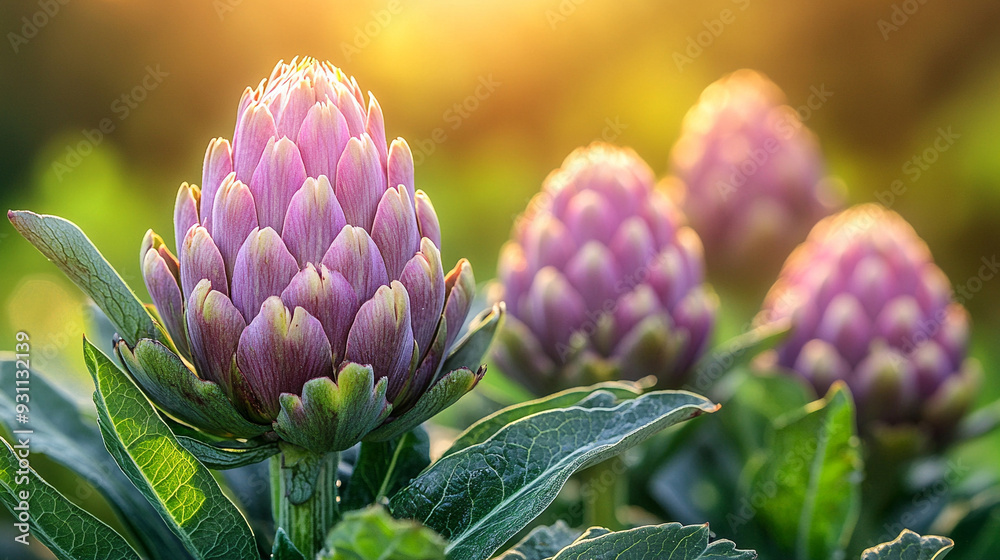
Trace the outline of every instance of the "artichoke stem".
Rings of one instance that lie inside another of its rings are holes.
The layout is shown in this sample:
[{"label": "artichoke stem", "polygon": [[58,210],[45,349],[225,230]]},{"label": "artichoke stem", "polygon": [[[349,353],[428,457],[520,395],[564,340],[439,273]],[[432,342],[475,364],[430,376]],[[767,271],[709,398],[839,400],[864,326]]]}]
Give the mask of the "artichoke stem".
[{"label": "artichoke stem", "polygon": [[618,511],[626,484],[627,471],[621,458],[615,457],[588,468],[581,472],[582,482],[581,490],[584,506],[584,516],[585,526],[599,526],[613,531],[625,529],[624,524],[618,519]]},{"label": "artichoke stem", "polygon": [[287,449],[281,453],[270,458],[270,468],[272,511],[277,528],[282,528],[295,546],[308,558],[314,558],[323,547],[327,533],[340,519],[338,488],[338,470],[340,454],[335,452],[321,455],[303,454]]}]

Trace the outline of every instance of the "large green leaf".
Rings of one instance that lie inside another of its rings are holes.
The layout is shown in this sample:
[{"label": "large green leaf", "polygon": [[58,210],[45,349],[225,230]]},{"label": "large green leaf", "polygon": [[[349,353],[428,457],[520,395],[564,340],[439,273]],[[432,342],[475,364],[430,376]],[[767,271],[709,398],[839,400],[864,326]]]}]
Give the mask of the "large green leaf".
[{"label": "large green leaf", "polygon": [[200,559],[250,559],[256,556],[253,536],[247,522],[234,504],[225,497],[210,471],[178,442],[168,427],[159,417],[151,404],[126,374],[98,349],[84,339],[85,360],[94,380],[96,388],[94,399],[98,412],[98,420],[106,446],[121,468],[177,535],[191,554]]},{"label": "large green leaf", "polygon": [[408,483],[430,464],[429,449],[429,439],[425,430],[419,427],[392,440],[385,442],[363,442],[360,447],[360,454],[346,487],[341,505],[344,510],[358,509],[366,505],[380,501],[394,494]]},{"label": "large green leaf", "polygon": [[564,521],[559,521],[551,526],[543,526],[535,528],[523,539],[513,547],[494,560],[546,560],[554,556],[560,551],[571,544],[580,536],[580,532],[572,529]]},{"label": "large green leaf", "polygon": [[220,470],[232,469],[260,462],[280,452],[278,442],[256,443],[246,444],[236,441],[221,442],[217,444],[207,442],[191,437],[176,435],[177,441],[201,462],[211,469]]},{"label": "large green leaf", "polygon": [[[94,421],[83,417],[75,401],[58,387],[50,385],[45,375],[32,369],[30,381],[30,397],[32,405],[45,413],[31,415],[31,453],[43,454],[79,475],[101,493],[115,510],[120,520],[143,545],[147,555],[153,558],[174,559],[184,554],[182,545],[164,524],[119,468],[114,459],[106,451],[99,429]],[[0,355],[0,386],[13,388],[16,368],[12,355]],[[0,414],[0,421],[10,432],[22,428],[14,422],[14,414]],[[15,403],[6,391],[0,391],[0,409],[14,410]]]},{"label": "large green leaf", "polygon": [[730,526],[735,528],[745,524],[755,515],[759,515],[773,538],[798,560],[827,560],[836,556],[847,544],[860,511],[860,485],[862,469],[859,440],[855,433],[854,403],[846,385],[837,382],[824,399],[809,404],[801,411],[779,421],[773,440],[761,454],[765,456],[754,474],[742,507],[729,515]]},{"label": "large green leaf", "polygon": [[15,228],[45,256],[55,264],[84,292],[90,296],[116,327],[120,336],[132,346],[141,338],[157,339],[172,348],[171,343],[162,328],[153,319],[139,299],[82,231],[72,222],[56,216],[40,215],[27,211],[9,211],[8,217]]},{"label": "large green leaf", "polygon": [[685,392],[662,391],[650,393],[611,406],[590,408],[574,406],[540,412],[509,424],[482,443],[466,448],[436,462],[390,500],[393,516],[418,519],[449,540],[449,559],[480,560],[486,558],[538,515],[551,503],[570,475],[582,468],[592,465],[632,447],[663,428],[718,408],[703,397]]},{"label": "large green leaf", "polygon": [[641,391],[635,384],[624,382],[607,382],[590,386],[570,389],[545,397],[505,408],[486,417],[471,426],[461,434],[443,456],[447,456],[475,444],[481,443],[512,422],[542,411],[578,405],[583,401],[595,403],[607,402],[606,399],[629,399],[640,395]]},{"label": "large green leaf", "polygon": [[382,506],[376,505],[371,507],[346,513],[341,521],[331,529],[327,537],[325,550],[319,554],[319,560],[445,560],[445,541],[430,529],[415,522],[395,519],[388,514]]},{"label": "large green leaf", "polygon": [[945,557],[955,544],[948,538],[933,536],[923,537],[909,530],[904,530],[895,540],[875,546],[866,550],[862,553],[862,560],[939,560]]},{"label": "large green leaf", "polygon": [[757,558],[755,551],[737,550],[733,541],[721,540],[709,543],[710,533],[707,525],[682,526],[678,522],[653,526],[646,526],[611,533],[605,530],[589,531],[573,543],[556,554],[551,560],[591,560],[598,559],[631,560],[752,560]]},{"label": "large green leaf", "polygon": [[[3,444],[0,454],[0,500],[19,522],[19,515],[25,515],[32,534],[61,560],[78,560],[91,559],[122,560],[139,559],[138,555],[119,534],[102,522],[68,500],[38,476],[33,469],[23,468],[15,451],[5,440],[0,440]],[[22,544],[14,543],[6,545],[9,552]],[[30,453],[31,442],[27,440],[25,450]],[[25,439],[30,440],[31,435],[26,435]],[[15,524],[15,531],[21,529]]]}]

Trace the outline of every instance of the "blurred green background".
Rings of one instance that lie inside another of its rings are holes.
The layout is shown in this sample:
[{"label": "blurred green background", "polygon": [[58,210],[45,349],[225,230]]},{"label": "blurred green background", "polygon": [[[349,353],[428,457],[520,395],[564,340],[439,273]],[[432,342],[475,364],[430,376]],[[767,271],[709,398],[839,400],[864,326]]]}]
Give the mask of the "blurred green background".
[{"label": "blurred green background", "polygon": [[[831,172],[844,180],[851,204],[881,199],[915,225],[954,284],[965,285],[1000,248],[1000,3],[990,0],[948,3],[938,0],[805,2],[753,0],[627,2],[598,0],[414,1],[407,0],[258,2],[243,0],[160,2],[136,0],[3,0],[0,23],[7,40],[0,48],[0,206],[62,215],[78,223],[143,298],[147,297],[137,270],[139,241],[149,226],[171,239],[173,199],[181,181],[200,182],[203,152],[212,136],[231,137],[240,94],[266,77],[277,60],[307,54],[341,66],[381,101],[389,137],[404,136],[415,151],[417,185],[431,195],[442,222],[445,262],[468,256],[481,282],[492,277],[499,248],[518,214],[546,176],[573,148],[601,139],[632,147],[663,175],[684,114],[706,85],[745,66],[764,72],[784,90],[793,108],[803,105],[820,88],[833,95],[803,117],[819,137]],[[80,293],[2,220],[0,241],[0,349],[10,349],[18,329],[32,334],[34,366],[70,372],[64,382],[86,399],[91,390],[80,359],[80,337],[90,314]],[[975,322],[976,354],[985,362],[988,382],[983,400],[1000,395],[993,338],[1000,326],[1000,282],[987,280],[967,303]],[[764,293],[755,288],[723,292],[724,332],[731,334],[752,312]],[[906,166],[949,127],[959,138],[915,179]],[[903,179],[907,192],[889,199],[891,183]]]}]

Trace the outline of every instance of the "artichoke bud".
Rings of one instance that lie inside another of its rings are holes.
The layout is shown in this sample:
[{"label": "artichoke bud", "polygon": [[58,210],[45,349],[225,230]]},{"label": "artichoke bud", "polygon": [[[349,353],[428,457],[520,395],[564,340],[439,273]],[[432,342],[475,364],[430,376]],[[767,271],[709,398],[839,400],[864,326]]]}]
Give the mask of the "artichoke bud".
[{"label": "artichoke bud", "polygon": [[[178,191],[174,215],[177,258],[152,231],[143,239],[141,261],[144,280],[178,352],[194,367],[165,374],[141,359],[128,360],[135,376],[160,405],[177,418],[209,431],[233,435],[273,431],[285,440],[317,452],[342,450],[367,437],[388,437],[396,430],[415,425],[454,401],[476,384],[485,370],[477,366],[442,372],[470,307],[476,286],[471,267],[464,259],[449,273],[442,268],[440,226],[429,197],[415,188],[412,155],[404,139],[386,141],[382,111],[373,94],[366,99],[355,80],[328,63],[305,59],[277,65],[270,77],[242,94],[232,141],[214,138],[206,151],[201,187],[183,184]],[[206,422],[194,408],[216,407],[223,422]],[[176,386],[196,387],[205,403],[172,390]]]},{"label": "artichoke bud", "polygon": [[572,152],[560,169],[553,172],[515,225],[513,237],[502,250],[498,267],[499,285],[493,297],[507,302],[509,317],[494,357],[502,368],[539,394],[609,379],[637,379],[656,374],[662,387],[681,387],[693,363],[701,355],[711,335],[717,303],[713,293],[705,286],[702,248],[698,236],[684,223],[684,216],[656,184],[651,170],[633,151],[598,143]]}]

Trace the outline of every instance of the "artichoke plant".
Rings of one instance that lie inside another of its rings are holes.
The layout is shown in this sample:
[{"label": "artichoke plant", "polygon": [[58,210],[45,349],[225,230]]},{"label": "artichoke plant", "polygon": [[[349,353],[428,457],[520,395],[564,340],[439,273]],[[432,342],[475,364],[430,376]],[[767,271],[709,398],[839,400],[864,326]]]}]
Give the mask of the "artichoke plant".
[{"label": "artichoke plant", "polygon": [[709,85],[684,119],[681,135],[672,150],[671,165],[685,212],[704,242],[709,266],[758,276],[769,263],[776,269],[779,263],[819,219],[833,211],[837,204],[836,191],[825,177],[824,165],[816,137],[804,126],[796,112],[787,105],[780,89],[765,76],[750,70],[740,70]]},{"label": "artichoke plant", "polygon": [[268,432],[315,452],[342,451],[364,438],[384,439],[413,427],[472,389],[486,368],[441,369],[465,321],[475,290],[472,268],[464,258],[447,274],[441,265],[439,223],[428,196],[414,187],[413,158],[405,140],[399,138],[386,145],[382,109],[371,94],[367,106],[355,80],[329,64],[307,59],[279,65],[256,89],[247,88],[240,102],[233,142],[217,137],[207,148],[201,187],[184,184],[179,188],[174,215],[177,257],[153,231],[147,232],[141,248],[142,276],[178,355],[159,342],[144,338],[133,346],[119,340],[116,351],[139,383],[157,404],[182,421],[220,435],[251,437]]},{"label": "artichoke plant", "polygon": [[504,371],[518,376],[525,385],[539,394],[578,385],[618,378],[634,380],[656,374],[660,386],[677,388],[683,384],[687,372],[709,342],[717,304],[716,298],[703,282],[703,250],[697,234],[684,224],[684,216],[655,184],[653,172],[633,151],[598,143],[571,153],[560,168],[552,173],[514,226],[513,239],[502,248],[498,266],[499,286],[496,297],[506,301],[510,315],[499,337],[495,358]]},{"label": "artichoke plant", "polygon": [[979,375],[976,361],[966,358],[970,322],[965,308],[952,300],[950,282],[934,262],[927,246],[901,216],[876,204],[857,206],[822,220],[789,258],[765,300],[757,321],[764,323],[790,318],[792,326],[789,336],[765,360],[797,373],[823,395],[835,380],[844,380],[856,398],[861,432],[869,433],[881,426],[907,426],[920,428],[939,442],[948,437],[973,400]]}]

